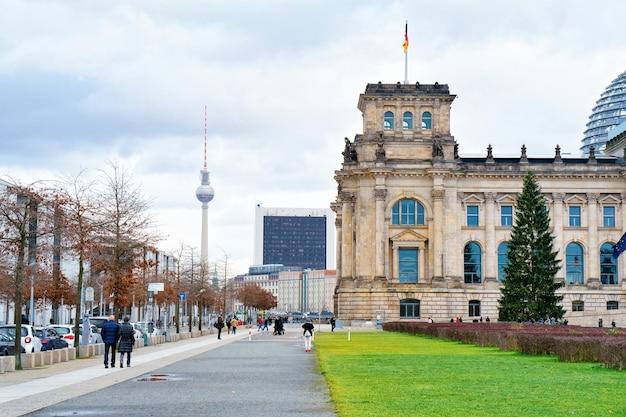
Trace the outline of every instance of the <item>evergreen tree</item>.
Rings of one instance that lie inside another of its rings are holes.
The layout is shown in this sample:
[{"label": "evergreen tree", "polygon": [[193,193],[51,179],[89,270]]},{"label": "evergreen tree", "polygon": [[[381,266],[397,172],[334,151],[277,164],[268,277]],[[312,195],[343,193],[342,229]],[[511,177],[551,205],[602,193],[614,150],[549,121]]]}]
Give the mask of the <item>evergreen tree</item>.
[{"label": "evergreen tree", "polygon": [[506,321],[547,318],[561,319],[565,312],[559,304],[564,297],[556,295],[556,291],[564,285],[560,282],[555,282],[555,277],[561,266],[557,256],[558,252],[553,249],[554,238],[550,229],[548,212],[539,186],[533,172],[528,171],[524,178],[523,189],[516,202],[515,221],[508,246],[508,265],[504,268],[505,276],[503,283],[502,296],[499,302],[499,321]]}]

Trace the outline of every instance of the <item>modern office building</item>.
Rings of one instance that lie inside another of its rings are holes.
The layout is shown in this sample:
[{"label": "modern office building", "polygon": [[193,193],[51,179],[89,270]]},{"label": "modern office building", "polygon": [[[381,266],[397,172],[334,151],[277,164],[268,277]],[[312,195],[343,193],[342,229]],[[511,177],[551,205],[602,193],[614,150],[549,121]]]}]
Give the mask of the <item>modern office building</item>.
[{"label": "modern office building", "polygon": [[281,264],[290,267],[299,267],[303,269],[333,269],[335,262],[334,239],[334,214],[331,209],[313,208],[267,208],[256,205],[255,212],[254,262],[257,265]]},{"label": "modern office building", "polygon": [[457,141],[450,131],[451,106],[455,98],[446,84],[379,84],[368,84],[357,105],[363,116],[363,131],[351,141],[346,137],[341,168],[334,173],[339,192],[331,206],[337,217],[337,285],[334,298],[334,313],[348,325],[377,321],[408,319],[447,321],[456,316],[469,320],[481,317],[497,319],[508,243],[515,219],[515,205],[527,171],[534,171],[549,211],[554,242],[562,267],[555,279],[565,284],[560,290],[567,319],[573,324],[596,325],[601,317],[606,324],[614,318],[620,327],[626,325],[626,257],[612,258],[612,248],[626,229],[626,167],[622,158],[598,155],[594,150],[586,157],[562,158],[559,145],[554,143],[554,155],[530,157],[524,144],[520,144],[520,157],[498,157],[491,144],[485,143],[484,157],[466,157],[461,154],[462,140]]},{"label": "modern office building", "polygon": [[302,271],[285,271],[279,273],[277,285],[278,287],[277,308],[284,311],[289,312],[297,311],[302,312],[316,312],[333,311],[333,297],[337,279],[336,271],[332,270],[306,270]]},{"label": "modern office building", "polygon": [[[248,273],[234,278],[234,284],[253,283],[274,295],[277,303],[276,310],[288,313],[296,311],[301,312],[316,311],[314,312],[333,311],[333,296],[336,285],[336,270],[313,270],[290,267],[278,264],[271,265],[263,265],[251,266]],[[245,311],[245,307],[239,300],[235,300],[235,310],[240,311]]]},{"label": "modern office building", "polygon": [[594,146],[596,152],[603,150],[610,137],[612,130],[621,123],[626,121],[626,70],[610,83],[597,101],[589,118],[580,150],[584,156],[589,155],[590,147]]}]

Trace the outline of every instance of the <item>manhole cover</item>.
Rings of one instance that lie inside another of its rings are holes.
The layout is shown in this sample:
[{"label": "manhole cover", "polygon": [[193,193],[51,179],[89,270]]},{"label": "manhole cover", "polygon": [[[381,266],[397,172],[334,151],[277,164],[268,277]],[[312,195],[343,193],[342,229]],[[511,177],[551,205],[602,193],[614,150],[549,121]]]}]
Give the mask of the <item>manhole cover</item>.
[{"label": "manhole cover", "polygon": [[137,381],[142,382],[164,381],[165,381],[170,379],[168,374],[151,374],[151,375],[137,379]]}]

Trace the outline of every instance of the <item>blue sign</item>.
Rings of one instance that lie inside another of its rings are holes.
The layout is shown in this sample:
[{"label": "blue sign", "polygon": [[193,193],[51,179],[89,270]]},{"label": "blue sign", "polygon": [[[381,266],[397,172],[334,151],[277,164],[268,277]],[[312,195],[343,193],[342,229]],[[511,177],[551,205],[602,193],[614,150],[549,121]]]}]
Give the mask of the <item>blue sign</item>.
[{"label": "blue sign", "polygon": [[180,301],[186,301],[186,294],[185,292],[181,292],[179,293]]}]

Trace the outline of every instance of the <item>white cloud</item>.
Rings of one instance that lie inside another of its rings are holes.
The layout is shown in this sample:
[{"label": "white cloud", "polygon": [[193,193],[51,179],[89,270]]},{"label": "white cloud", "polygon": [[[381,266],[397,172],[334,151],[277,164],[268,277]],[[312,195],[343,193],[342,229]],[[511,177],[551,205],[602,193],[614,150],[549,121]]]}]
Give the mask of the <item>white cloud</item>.
[{"label": "white cloud", "polygon": [[154,197],[154,211],[168,239],[163,245],[173,250],[181,240],[199,247],[201,215],[195,192],[203,160],[204,106],[208,106],[207,160],[215,195],[209,210],[210,257],[214,259],[229,254],[238,272],[245,272],[252,261],[254,206],[327,207],[335,197],[334,170],[341,168],[343,139],[362,132],[362,120],[356,104],[367,83],[393,83],[404,79],[403,37],[405,20],[409,20],[409,82],[446,83],[457,97],[452,109],[452,129],[461,153],[482,154],[491,143],[496,154],[517,154],[524,143],[530,155],[551,154],[558,143],[565,152],[577,154],[588,115],[605,87],[626,68],[626,46],[622,41],[626,3],[615,0],[598,3],[585,0],[473,1],[303,1],[229,2],[185,0],[174,3],[160,0],[89,2],[78,7],[68,0],[4,1],[0,25],[0,172],[26,181],[79,171],[80,167],[103,168],[105,159],[117,159],[130,169],[146,195]]}]

